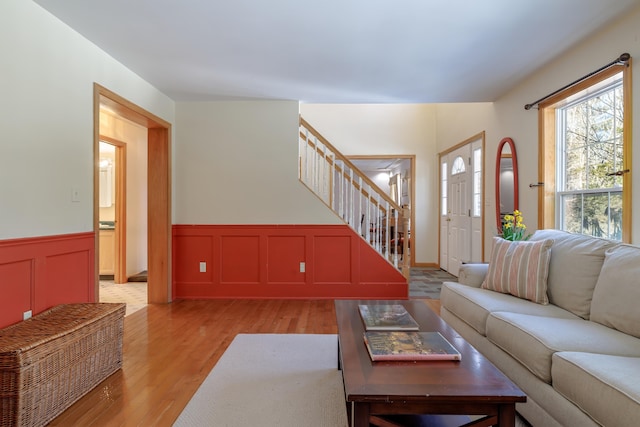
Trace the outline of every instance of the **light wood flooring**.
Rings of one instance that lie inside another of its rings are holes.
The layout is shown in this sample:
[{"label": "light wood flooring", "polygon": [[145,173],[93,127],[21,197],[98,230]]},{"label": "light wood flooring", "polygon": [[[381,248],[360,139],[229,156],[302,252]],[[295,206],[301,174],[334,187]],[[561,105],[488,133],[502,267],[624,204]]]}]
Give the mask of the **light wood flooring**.
[{"label": "light wood flooring", "polygon": [[[236,335],[240,333],[298,333],[335,334],[337,330],[333,300],[208,300],[204,301],[179,301],[165,305],[150,305],[124,318],[124,368],[111,376],[53,421],[50,426],[171,426]],[[440,301],[423,299],[427,305],[439,313]]]}]

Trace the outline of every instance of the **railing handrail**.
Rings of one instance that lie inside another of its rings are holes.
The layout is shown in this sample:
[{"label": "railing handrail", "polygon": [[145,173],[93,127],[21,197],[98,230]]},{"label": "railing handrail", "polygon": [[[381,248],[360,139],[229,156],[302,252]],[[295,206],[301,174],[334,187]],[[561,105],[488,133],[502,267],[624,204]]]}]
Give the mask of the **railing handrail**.
[{"label": "railing handrail", "polygon": [[[379,202],[365,189],[361,187],[359,183],[353,182],[354,187],[360,191],[368,197],[371,203],[378,206],[382,210],[386,212],[387,210],[383,206],[379,206]],[[345,169],[339,165],[332,159],[328,158],[326,161],[335,168],[346,178],[350,178]],[[313,148],[318,154],[322,154],[321,150],[301,132],[300,137],[307,141],[307,144]],[[355,172],[357,176],[362,178],[364,180],[369,178],[352,165],[352,166],[346,165]],[[376,194],[381,194],[384,198],[385,194],[381,192],[382,190],[369,180],[367,184],[374,189]],[[339,156],[341,161],[345,156]],[[390,207],[397,209],[394,205]],[[391,205],[392,202],[386,201]],[[336,153],[333,150],[332,153]]]},{"label": "railing handrail", "polygon": [[[327,146],[334,155],[342,161],[371,187],[394,209],[398,212],[400,212],[402,208],[376,184],[368,177],[364,174],[346,157],[328,141],[314,128],[305,120],[300,116],[300,124],[308,130],[315,137],[326,146]],[[309,144],[310,141],[301,133],[301,136],[305,138]]]},{"label": "railing handrail", "polygon": [[[300,181],[304,185],[376,250],[381,256],[397,268],[401,268],[402,274],[408,279],[410,272],[409,253],[410,229],[410,210],[406,205],[402,206],[396,202],[371,179],[366,175],[304,119],[300,115],[299,120],[299,167]],[[402,259],[402,266],[397,262]]]}]

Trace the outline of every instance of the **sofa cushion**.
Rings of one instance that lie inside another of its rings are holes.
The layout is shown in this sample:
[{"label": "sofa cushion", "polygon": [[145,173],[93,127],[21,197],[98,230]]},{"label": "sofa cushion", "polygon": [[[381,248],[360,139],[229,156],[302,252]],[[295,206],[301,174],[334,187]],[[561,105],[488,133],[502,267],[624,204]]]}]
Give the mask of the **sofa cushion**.
[{"label": "sofa cushion", "polygon": [[567,352],[553,354],[552,373],[554,388],[566,398],[578,406],[597,422],[605,426],[627,426],[638,425],[640,421],[640,368],[640,357],[626,357],[598,354]]},{"label": "sofa cushion", "polygon": [[559,351],[574,351],[598,353],[625,356],[640,356],[640,340],[634,337],[596,323],[579,318],[567,319],[527,315],[518,313],[502,312],[495,312],[488,316],[486,327],[486,336],[492,342],[517,360],[539,378],[547,383],[551,383],[551,371],[552,355]]},{"label": "sofa cushion", "polygon": [[558,230],[538,230],[531,236],[531,241],[536,241],[553,239],[547,284],[547,292],[550,303],[561,307],[585,319],[589,319],[591,299],[604,259],[604,255],[606,250],[618,244],[612,241],[579,234],[573,234]]},{"label": "sofa cushion", "polygon": [[563,318],[578,319],[575,315],[554,305],[540,305],[527,300],[489,290],[473,287],[454,282],[443,282],[441,294],[441,305],[484,336],[486,335],[486,322],[490,313],[496,311],[509,311],[534,315]]},{"label": "sofa cushion", "polygon": [[591,320],[640,338],[640,311],[637,306],[640,301],[640,247],[621,244],[606,251],[604,263],[594,291],[591,307]]},{"label": "sofa cushion", "polygon": [[494,237],[492,251],[488,271],[485,279],[481,286],[482,288],[509,294],[541,304],[548,304],[547,289],[547,280],[550,254],[550,250],[553,240],[546,240],[533,242],[525,241],[508,241],[498,237]]},{"label": "sofa cushion", "polygon": [[468,286],[479,287],[481,286],[486,276],[488,269],[489,265],[485,263],[470,263],[466,264],[462,264],[459,269],[458,275],[457,282]]}]

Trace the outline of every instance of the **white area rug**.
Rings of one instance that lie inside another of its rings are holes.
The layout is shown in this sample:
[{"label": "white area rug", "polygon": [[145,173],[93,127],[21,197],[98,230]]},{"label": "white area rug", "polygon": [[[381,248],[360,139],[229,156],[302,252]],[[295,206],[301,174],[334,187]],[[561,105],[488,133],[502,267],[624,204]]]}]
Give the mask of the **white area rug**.
[{"label": "white area rug", "polygon": [[212,426],[317,427],[347,427],[347,417],[341,372],[337,370],[337,335],[299,334],[239,334],[233,341],[178,418],[174,426]]}]

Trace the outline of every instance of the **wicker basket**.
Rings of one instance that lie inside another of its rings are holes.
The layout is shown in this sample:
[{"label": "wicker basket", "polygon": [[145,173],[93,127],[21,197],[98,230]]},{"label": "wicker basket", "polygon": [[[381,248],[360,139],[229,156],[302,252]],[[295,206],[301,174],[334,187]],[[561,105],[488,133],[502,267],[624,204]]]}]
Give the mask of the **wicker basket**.
[{"label": "wicker basket", "polygon": [[27,320],[0,330],[0,426],[40,426],[45,425],[122,366],[122,344],[125,304],[88,303],[56,306]]}]

